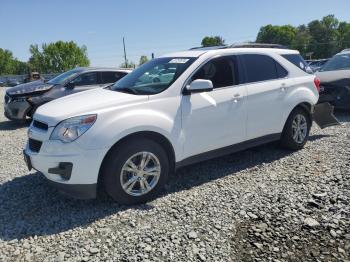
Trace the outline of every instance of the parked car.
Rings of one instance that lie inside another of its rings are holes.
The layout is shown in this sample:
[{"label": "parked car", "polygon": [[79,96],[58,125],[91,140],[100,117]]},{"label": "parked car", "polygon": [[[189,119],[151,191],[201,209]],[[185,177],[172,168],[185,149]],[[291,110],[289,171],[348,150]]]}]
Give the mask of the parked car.
[{"label": "parked car", "polygon": [[329,59],[320,59],[316,60],[308,60],[306,61],[310,67],[313,71],[314,72],[315,72],[319,71],[328,60]]},{"label": "parked car", "polygon": [[[163,187],[171,173],[178,168],[215,157],[278,140],[286,147],[293,150],[301,149],[307,141],[315,105],[318,100],[319,81],[314,76],[306,72],[305,62],[297,51],[284,49],[236,48],[227,48],[214,50],[194,50],[175,53],[151,60],[108,88],[93,90],[55,100],[39,108],[36,112],[28,133],[29,139],[24,151],[25,159],[29,169],[33,168],[43,173],[49,182],[67,194],[80,198],[95,198],[97,191],[97,185],[101,185],[114,200],[124,204],[132,204],[144,202],[156,196]],[[165,82],[143,82],[144,75],[155,74],[155,68],[175,68],[175,74]]]},{"label": "parked car", "polygon": [[327,102],[331,103],[335,108],[344,109],[350,109],[350,50],[344,50],[334,56],[324,65],[320,71],[316,73],[321,82],[320,93],[319,103]]},{"label": "parked car", "polygon": [[8,79],[6,82],[6,86],[10,87],[14,87],[21,84],[21,82],[19,80],[15,79]]},{"label": "parked car", "polygon": [[29,117],[31,117],[38,107],[48,102],[58,98],[79,92],[101,87],[105,87],[116,82],[130,72],[132,70],[100,68],[77,68],[59,75],[47,82],[39,80],[28,83],[22,84],[7,90],[5,95],[4,112],[6,117],[11,120],[18,120],[22,121]]}]

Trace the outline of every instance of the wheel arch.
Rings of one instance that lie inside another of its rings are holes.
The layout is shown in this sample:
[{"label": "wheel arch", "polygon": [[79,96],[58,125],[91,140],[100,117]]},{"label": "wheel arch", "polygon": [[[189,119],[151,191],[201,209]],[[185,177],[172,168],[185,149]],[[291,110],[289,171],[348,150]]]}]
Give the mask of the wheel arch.
[{"label": "wheel arch", "polygon": [[303,101],[305,102],[301,102],[294,106],[287,116],[284,123],[282,133],[284,132],[286,125],[287,122],[289,117],[295,109],[300,108],[306,112],[309,115],[310,125],[312,125],[312,113],[313,107],[311,103],[309,102]]},{"label": "wheel arch", "polygon": [[102,174],[104,165],[112,151],[124,144],[128,141],[132,139],[136,139],[145,138],[149,139],[159,144],[166,152],[168,156],[170,169],[172,173],[175,169],[175,162],[176,160],[174,147],[173,146],[167,137],[157,132],[153,131],[140,131],[138,132],[132,133],[127,135],[119,140],[108,150],[103,159],[99,169],[98,178],[98,183],[99,189],[101,189],[102,179],[103,179]]}]

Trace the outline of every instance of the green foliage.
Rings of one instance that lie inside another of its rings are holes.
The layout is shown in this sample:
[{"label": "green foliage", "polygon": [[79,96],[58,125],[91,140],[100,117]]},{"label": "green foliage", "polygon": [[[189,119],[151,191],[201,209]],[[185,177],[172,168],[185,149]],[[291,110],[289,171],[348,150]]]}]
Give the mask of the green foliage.
[{"label": "green foliage", "polygon": [[76,43],[72,41],[68,42],[60,41],[56,41],[58,42],[47,44],[42,44],[42,50],[39,49],[38,45],[31,45],[30,50],[31,56],[29,60],[30,69],[33,71],[38,71],[42,73],[53,73],[66,71],[78,66],[88,66],[90,62],[87,56],[87,50],[85,46],[79,47]]},{"label": "green foliage", "polygon": [[141,65],[149,61],[148,57],[143,55],[140,57],[139,64],[140,65]]},{"label": "green foliage", "polygon": [[301,25],[296,28],[290,25],[278,26],[268,25],[261,27],[261,28],[257,36],[256,42],[278,44],[282,44],[298,50],[300,51],[302,55],[311,54],[314,59],[319,58],[327,58],[344,49],[350,47],[350,23],[345,22],[341,22],[332,15],[328,15],[319,20],[312,21],[307,25]]},{"label": "green foliage", "polygon": [[201,45],[204,47],[216,46],[223,45],[225,44],[225,40],[220,36],[207,36],[202,39]]},{"label": "green foliage", "polygon": [[0,48],[0,75],[15,74],[26,74],[28,71],[28,67],[26,63],[20,61],[13,57],[13,55],[11,51],[5,49]]},{"label": "green foliage", "polygon": [[136,66],[137,65],[133,62],[128,60],[127,59],[125,64],[125,62],[120,65],[120,68],[135,68]]},{"label": "green foliage", "polygon": [[289,25],[279,26],[268,25],[261,28],[259,33],[258,34],[256,42],[261,43],[270,43],[272,44],[277,43],[283,45],[288,45],[292,42],[296,35],[297,31],[293,26]]}]

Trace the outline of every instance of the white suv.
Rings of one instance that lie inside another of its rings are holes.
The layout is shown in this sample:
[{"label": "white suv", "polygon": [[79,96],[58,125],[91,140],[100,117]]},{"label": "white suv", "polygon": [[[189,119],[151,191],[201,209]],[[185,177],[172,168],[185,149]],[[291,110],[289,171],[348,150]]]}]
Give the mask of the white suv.
[{"label": "white suv", "polygon": [[[98,185],[102,185],[108,194],[117,201],[124,204],[132,204],[146,201],[153,197],[162,189],[170,173],[180,167],[265,143],[278,140],[286,147],[294,150],[301,149],[307,140],[312,121],[313,109],[318,100],[319,83],[314,75],[306,73],[306,64],[297,51],[282,49],[256,48],[223,48],[210,50],[193,50],[175,53],[154,59],[143,65],[107,89],[97,89],[61,98],[44,105],[37,110],[28,132],[29,139],[24,152],[28,166],[43,173],[47,179],[65,193],[80,198],[91,198],[96,197]],[[156,74],[168,69],[174,70],[174,74],[167,78],[153,77],[158,81],[148,81],[147,75]]]}]

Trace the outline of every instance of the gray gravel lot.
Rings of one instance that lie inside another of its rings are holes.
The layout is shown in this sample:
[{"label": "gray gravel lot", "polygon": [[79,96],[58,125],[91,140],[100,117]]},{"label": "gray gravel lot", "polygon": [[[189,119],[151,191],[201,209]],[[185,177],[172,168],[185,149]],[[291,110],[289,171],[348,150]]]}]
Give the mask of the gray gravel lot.
[{"label": "gray gravel lot", "polygon": [[343,125],[322,130],[314,126],[311,133],[310,141],[303,150],[296,152],[285,151],[274,144],[260,147],[188,167],[177,172],[171,179],[163,195],[148,204],[131,207],[121,206],[107,199],[80,201],[64,197],[48,186],[43,178],[37,173],[28,173],[22,158],[22,148],[26,139],[26,125],[16,125],[3,118],[3,89],[0,88],[0,261],[350,261],[350,112],[338,112],[337,115]]}]

